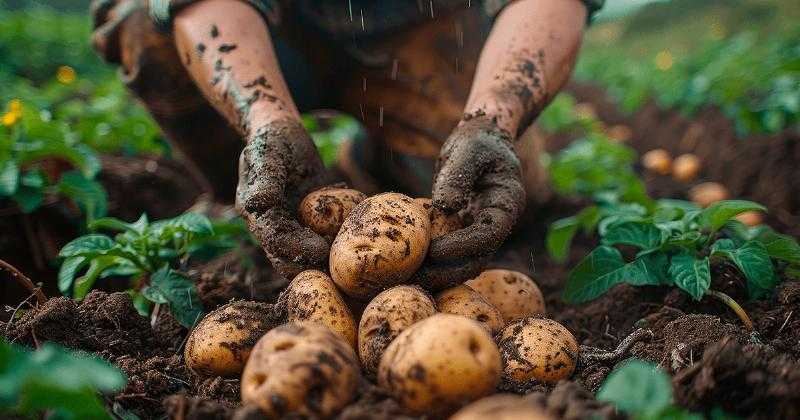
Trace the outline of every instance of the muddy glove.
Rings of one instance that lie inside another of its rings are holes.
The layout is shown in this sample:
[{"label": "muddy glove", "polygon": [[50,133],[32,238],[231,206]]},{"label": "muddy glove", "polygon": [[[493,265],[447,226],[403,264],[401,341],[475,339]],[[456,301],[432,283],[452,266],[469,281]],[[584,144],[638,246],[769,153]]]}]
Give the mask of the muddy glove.
[{"label": "muddy glove", "polygon": [[512,139],[508,133],[498,128],[490,117],[480,116],[462,122],[454,131],[442,147],[437,165],[432,194],[434,206],[448,214],[464,210],[473,222],[465,228],[440,237],[431,242],[427,261],[417,276],[417,281],[427,289],[438,290],[456,284],[477,274],[491,255],[497,250],[509,234],[524,209],[525,198],[520,161],[515,153]]},{"label": "muddy glove", "polygon": [[324,166],[312,140],[299,121],[286,119],[274,122],[253,132],[241,154],[239,166],[239,182],[237,188],[237,206],[274,266],[285,277],[290,279],[303,270],[313,268],[323,268],[329,253],[329,245],[325,239],[308,228],[301,226],[296,217],[297,206],[307,193],[323,184]]}]

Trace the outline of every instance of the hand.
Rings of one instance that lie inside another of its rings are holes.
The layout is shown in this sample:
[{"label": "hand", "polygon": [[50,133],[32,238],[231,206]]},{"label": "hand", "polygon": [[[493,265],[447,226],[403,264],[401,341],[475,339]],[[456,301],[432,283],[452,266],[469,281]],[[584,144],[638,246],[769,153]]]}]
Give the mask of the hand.
[{"label": "hand", "polygon": [[277,271],[289,280],[305,269],[323,267],[329,255],[329,245],[325,239],[308,228],[301,226],[296,218],[297,205],[307,193],[322,184],[324,169],[321,159],[310,137],[299,121],[292,119],[283,119],[268,124],[248,136],[248,142],[241,155],[239,166],[239,183],[237,187],[237,207],[247,222],[249,228],[258,240]]},{"label": "hand", "polygon": [[427,288],[436,290],[450,286],[476,275],[509,234],[524,209],[525,197],[520,161],[515,153],[511,137],[507,132],[497,127],[490,117],[479,116],[461,122],[442,147],[437,165],[432,194],[434,206],[448,214],[464,210],[472,219],[472,223],[465,228],[440,237],[431,242],[426,263],[417,275],[417,281]]}]

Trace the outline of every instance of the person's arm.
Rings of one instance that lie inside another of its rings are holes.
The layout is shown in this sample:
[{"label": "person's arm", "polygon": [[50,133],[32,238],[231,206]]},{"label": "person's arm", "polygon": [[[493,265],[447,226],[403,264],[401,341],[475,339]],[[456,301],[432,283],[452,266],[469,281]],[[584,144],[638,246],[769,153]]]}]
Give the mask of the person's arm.
[{"label": "person's arm", "polygon": [[438,283],[437,276],[452,276],[453,268],[459,268],[466,274],[465,267],[475,266],[480,257],[494,252],[506,238],[524,209],[525,196],[519,159],[514,152],[514,142],[568,79],[580,44],[587,13],[586,8],[580,0],[519,0],[506,7],[498,17],[482,52],[463,118],[445,143],[440,153],[432,193],[434,205],[448,213],[469,209],[474,221],[470,226],[432,241],[429,256],[432,262],[426,274],[430,282]]},{"label": "person's arm", "polygon": [[[290,278],[303,269],[322,266],[327,259],[328,245],[325,239],[298,223],[295,216],[298,203],[304,195],[322,182],[324,167],[312,140],[302,125],[299,115],[280,70],[265,21],[253,7],[239,0],[203,0],[181,9],[175,17],[173,31],[180,58],[202,93],[212,104],[243,136],[246,142],[239,164],[240,171],[237,192],[237,206],[274,265],[281,273]],[[210,138],[198,141],[216,141]]]}]

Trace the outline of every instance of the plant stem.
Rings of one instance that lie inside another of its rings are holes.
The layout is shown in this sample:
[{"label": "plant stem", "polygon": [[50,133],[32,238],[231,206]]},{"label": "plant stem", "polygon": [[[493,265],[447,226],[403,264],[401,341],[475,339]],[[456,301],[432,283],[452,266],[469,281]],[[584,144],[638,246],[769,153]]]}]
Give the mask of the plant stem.
[{"label": "plant stem", "polygon": [[21,285],[27,289],[33,294],[35,295],[39,304],[44,304],[47,299],[46,297],[39,287],[38,287],[26,276],[20,271],[16,268],[4,260],[0,259],[0,268],[1,268],[11,273],[11,276]]},{"label": "plant stem", "polygon": [[710,289],[706,291],[706,294],[715,298],[726,304],[729,308],[733,310],[743,323],[748,331],[753,331],[754,327],[752,322],[750,318],[744,309],[732,298],[726,294],[721,292]]}]

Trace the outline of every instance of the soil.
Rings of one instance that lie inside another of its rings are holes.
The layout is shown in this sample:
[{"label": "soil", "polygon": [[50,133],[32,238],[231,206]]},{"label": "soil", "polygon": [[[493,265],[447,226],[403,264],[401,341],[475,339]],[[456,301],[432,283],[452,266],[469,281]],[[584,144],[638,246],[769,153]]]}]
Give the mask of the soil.
[{"label": "soil", "polygon": [[[580,345],[612,350],[627,336],[641,327],[652,331],[652,338],[639,341],[613,360],[580,364],[571,378],[553,385],[531,383],[521,387],[501,386],[500,390],[524,394],[553,417],[569,419],[625,417],[593,396],[614,367],[631,356],[655,362],[671,375],[676,404],[705,414],[718,407],[735,416],[753,419],[800,419],[800,281],[784,281],[769,298],[759,301],[747,301],[742,277],[729,266],[714,267],[712,287],[737,299],[752,318],[756,330],[751,335],[727,307],[710,298],[695,302],[679,291],[655,287],[618,286],[597,300],[581,305],[565,305],[560,298],[568,270],[596,244],[579,234],[565,265],[555,264],[545,256],[543,240],[546,227],[552,220],[577,212],[580,203],[552,200],[527,213],[528,222],[512,236],[489,265],[522,271],[535,279],[544,294],[548,315],[570,329]],[[200,376],[184,367],[183,348],[188,331],[163,310],[152,326],[149,319],[139,316],[127,294],[92,291],[82,303],[58,296],[37,307],[23,303],[16,319],[0,326],[0,333],[11,341],[34,347],[48,340],[99,355],[120,367],[130,377],[127,387],[107,400],[143,418],[216,419],[260,419],[258,408],[240,405],[239,379]],[[581,99],[598,104],[597,111],[609,124],[628,123],[635,133],[634,147],[642,151],[663,146],[675,154],[693,150],[706,162],[701,179],[723,181],[734,195],[750,198],[768,204],[772,210],[768,220],[777,229],[797,235],[800,183],[789,171],[800,150],[800,142],[791,143],[791,134],[735,141],[728,121],[721,121],[719,111],[704,110],[694,119],[647,107],[633,116],[622,116],[589,87],[572,87]],[[236,298],[274,303],[287,282],[274,272],[259,249],[247,247],[190,270],[207,312]],[[112,203],[126,202],[126,208],[115,205],[112,212],[129,219],[174,193],[175,203],[149,209],[153,215],[170,216],[191,204],[200,189],[184,191],[181,183],[166,188],[158,179],[179,179],[177,173],[147,180],[146,163],[105,178],[109,185],[126,178],[110,195]],[[366,378],[355,399],[337,418],[347,420],[427,418],[411,416]],[[649,177],[647,181],[653,195],[681,197],[688,186],[669,179]],[[692,125],[701,124],[708,142],[681,140]],[[0,243],[14,243],[14,238],[3,232]],[[23,297],[13,301],[3,296],[5,302],[16,305]],[[711,151],[710,141],[721,146]],[[751,174],[749,180],[738,172]],[[678,138],[668,133],[682,133]]]}]

